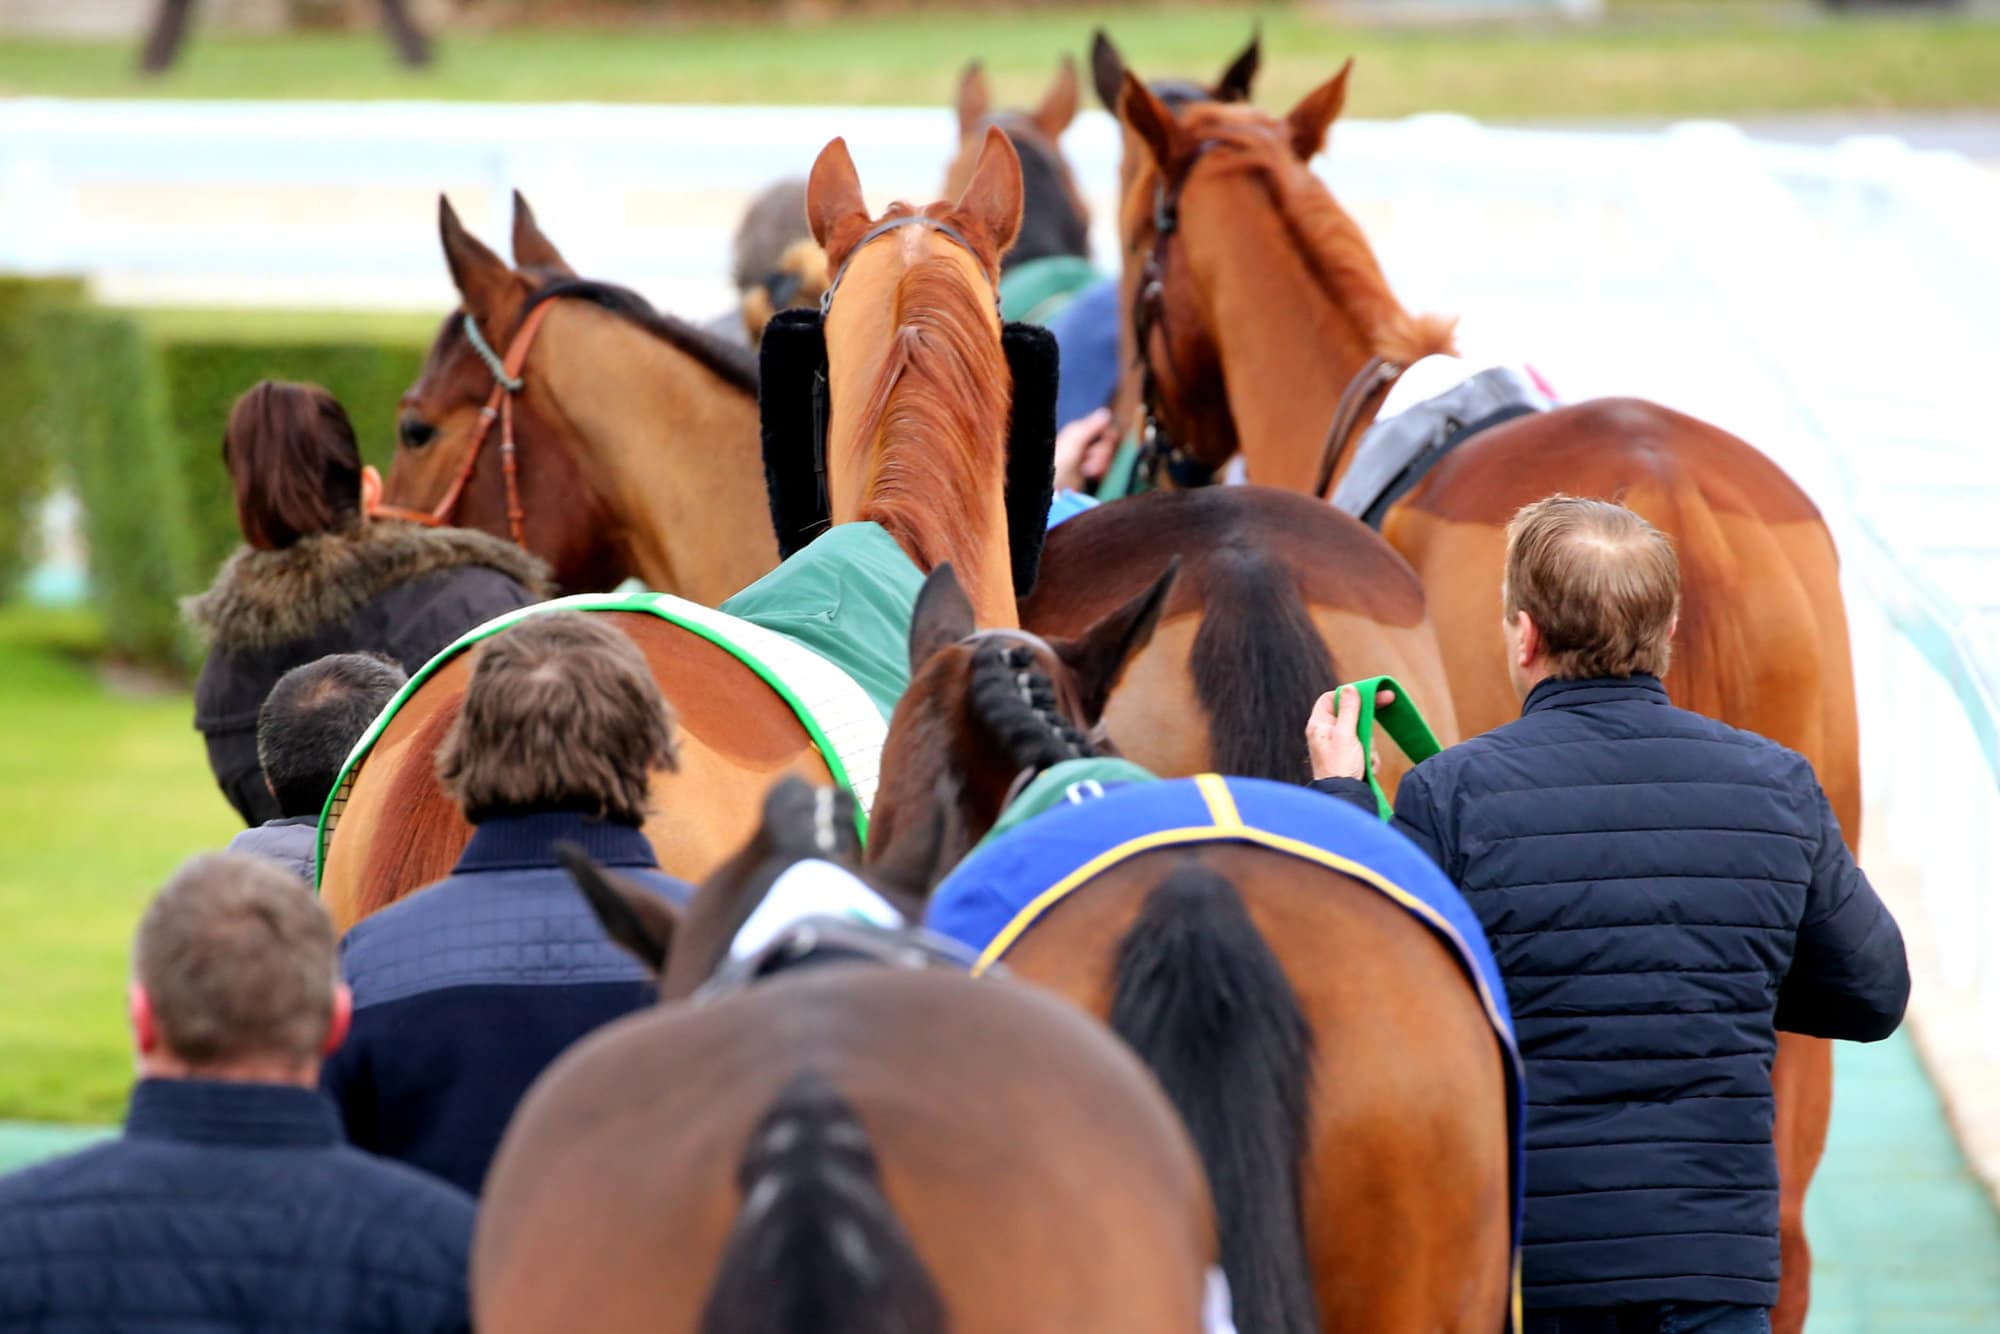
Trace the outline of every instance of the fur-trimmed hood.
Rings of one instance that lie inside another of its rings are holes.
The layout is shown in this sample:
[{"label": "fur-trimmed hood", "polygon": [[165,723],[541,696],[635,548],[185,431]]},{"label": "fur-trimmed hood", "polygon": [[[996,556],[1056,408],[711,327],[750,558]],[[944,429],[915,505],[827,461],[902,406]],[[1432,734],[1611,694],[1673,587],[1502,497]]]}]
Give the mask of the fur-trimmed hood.
[{"label": "fur-trimmed hood", "polygon": [[280,551],[240,547],[225,561],[208,591],[182,600],[184,618],[212,645],[226,649],[257,648],[298,640],[345,619],[379,593],[433,573],[469,566],[484,566],[518,581],[541,599],[554,591],[547,566],[520,546],[477,530],[451,527],[430,528],[399,520],[373,519],[355,529],[306,537]]}]

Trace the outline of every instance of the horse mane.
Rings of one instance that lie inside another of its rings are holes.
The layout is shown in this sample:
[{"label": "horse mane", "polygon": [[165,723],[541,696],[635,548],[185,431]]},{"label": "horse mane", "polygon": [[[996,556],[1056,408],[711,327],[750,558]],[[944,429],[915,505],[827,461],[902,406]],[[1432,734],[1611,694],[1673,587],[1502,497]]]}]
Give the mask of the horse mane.
[{"label": "horse mane", "polygon": [[1262,145],[1249,159],[1306,264],[1338,306],[1348,311],[1375,355],[1406,366],[1427,355],[1454,352],[1455,317],[1410,314],[1394,296],[1365,234],[1317,176],[1289,156],[1283,169],[1271,161],[1272,150]]},{"label": "horse mane", "polygon": [[547,301],[559,298],[582,300],[602,308],[686,354],[739,392],[755,397],[759,385],[756,354],[676,317],[656,310],[649,301],[631,289],[601,281],[565,277],[538,288],[523,305],[521,315],[524,320],[533,309]]},{"label": "horse mane", "polygon": [[1031,644],[995,638],[980,644],[973,652],[966,684],[971,715],[1002,750],[1013,772],[1040,771],[1068,759],[1092,757],[1099,753],[1090,740],[1060,710],[1053,681],[1038,666]]},{"label": "horse mane", "polygon": [[1021,229],[1014,243],[1003,258],[1003,268],[1036,259],[1058,256],[1089,256],[1088,218],[1078,212],[1079,204],[1058,148],[1022,113],[1008,113],[993,119],[1016,150],[1022,171],[1024,208]]},{"label": "horse mane", "polygon": [[901,276],[895,292],[895,327],[880,374],[861,412],[858,440],[876,442],[873,470],[859,518],[874,521],[901,538],[920,567],[928,569],[964,553],[983,516],[978,507],[985,477],[999,477],[1011,406],[1011,373],[980,298],[971,295],[956,266],[934,255],[912,264]]}]

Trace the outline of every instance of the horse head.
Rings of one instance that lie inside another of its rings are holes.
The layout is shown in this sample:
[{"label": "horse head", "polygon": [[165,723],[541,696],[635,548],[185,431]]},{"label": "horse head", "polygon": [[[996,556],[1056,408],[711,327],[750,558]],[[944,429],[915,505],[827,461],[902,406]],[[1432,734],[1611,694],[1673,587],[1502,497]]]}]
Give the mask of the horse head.
[{"label": "horse head", "polygon": [[969,63],[961,75],[956,104],[959,133],[958,151],[946,172],[945,195],[956,197],[967,187],[984,150],[985,130],[995,126],[1006,135],[1020,160],[1023,180],[1023,214],[1019,237],[1002,258],[1003,269],[1028,260],[1058,256],[1087,256],[1089,252],[1089,211],[1059,142],[1078,110],[1079,86],[1074,62],[1066,55],[1041,101],[1034,110],[1014,109],[991,112],[987,77],[979,61]]},{"label": "horse head", "polygon": [[997,306],[998,263],[1020,226],[1022,186],[1018,157],[1003,133],[989,128],[976,168],[956,200],[922,207],[899,203],[872,217],[844,141],[835,138],[821,153],[808,180],[807,216],[835,274],[825,302],[824,330],[830,403],[824,448],[832,522],[879,521],[923,570],[952,560],[966,573],[974,601],[993,623],[1015,623],[1004,490],[1004,467],[1013,390]]},{"label": "horse head", "polygon": [[1039,772],[1064,760],[1114,753],[1099,724],[1107,701],[1128,661],[1149,642],[1178,573],[1176,558],[1146,590],[1103,616],[1073,639],[1046,640],[1021,630],[980,629],[971,603],[948,565],[929,575],[915,605],[910,634],[910,683],[896,708],[883,746],[880,785],[870,822],[869,865],[917,894],[926,893],[995,823],[1010,798]]},{"label": "horse head", "polygon": [[[1281,118],[1247,106],[1200,101],[1177,112],[1128,71],[1120,104],[1121,120],[1145,152],[1146,172],[1125,199],[1121,222],[1137,359],[1148,382],[1145,405],[1170,459],[1212,472],[1243,446],[1255,480],[1309,490],[1315,456],[1282,473],[1266,451],[1252,450],[1269,436],[1299,434],[1293,420],[1303,413],[1321,438],[1349,381],[1374,356],[1406,363],[1450,346],[1449,322],[1411,317],[1397,302],[1365,237],[1310,167],[1345,102],[1351,61]],[[1267,373],[1276,359],[1305,361],[1297,392],[1282,403],[1232,400],[1228,385],[1257,364]],[[1288,325],[1308,324],[1318,337],[1311,348],[1284,345],[1280,333]]]},{"label": "horse head", "polygon": [[[1169,108],[1177,112],[1196,102],[1247,103],[1261,62],[1261,35],[1254,31],[1250,41],[1223,70],[1214,83],[1205,86],[1190,80],[1171,77],[1152,80],[1148,86]],[[1093,32],[1091,56],[1093,84],[1104,109],[1117,117],[1128,67],[1121,53],[1102,28]],[[1125,141],[1120,163],[1119,198],[1123,200],[1133,184],[1135,174],[1143,169],[1145,154],[1127,127],[1121,127]]]}]

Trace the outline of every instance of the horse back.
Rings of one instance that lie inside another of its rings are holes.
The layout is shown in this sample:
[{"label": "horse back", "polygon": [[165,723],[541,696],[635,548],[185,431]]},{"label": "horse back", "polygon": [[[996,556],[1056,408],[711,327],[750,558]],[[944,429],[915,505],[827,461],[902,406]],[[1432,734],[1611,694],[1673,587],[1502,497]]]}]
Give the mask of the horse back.
[{"label": "horse back", "polygon": [[[653,775],[652,812],[644,828],[666,873],[697,882],[749,839],[755,829],[764,793],[782,775],[793,773],[822,784],[831,774],[795,714],[767,685],[732,655],[691,632],[649,614],[616,612],[605,614],[639,646],[672,711],[678,754],[677,768]],[[473,831],[435,777],[435,755],[460,711],[474,655],[467,653],[436,671],[406,702],[361,765],[329,846],[322,894],[339,930],[449,873]]]}]

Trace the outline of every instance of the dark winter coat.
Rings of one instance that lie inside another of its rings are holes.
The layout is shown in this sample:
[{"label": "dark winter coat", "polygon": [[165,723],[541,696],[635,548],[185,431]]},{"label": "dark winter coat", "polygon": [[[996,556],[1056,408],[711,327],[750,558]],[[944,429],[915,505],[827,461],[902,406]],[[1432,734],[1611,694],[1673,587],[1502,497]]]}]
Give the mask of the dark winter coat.
[{"label": "dark winter coat", "polygon": [[146,1079],[134,1091],[123,1136],[0,1179],[0,1329],[25,1334],[172,1330],[180,1334],[281,1330],[313,1334],[452,1334],[469,1329],[466,1273],[475,1206],[466,1194],[400,1165],[380,1161],[343,1145],[335,1109],[316,1091],[283,1085]]},{"label": "dark winter coat", "polygon": [[341,1108],[348,1135],[356,1145],[414,1165],[477,1194],[514,1108],[535,1079],[568,1045],[613,1019],[656,1002],[656,986],[631,955],[612,943],[554,854],[557,842],[574,842],[597,862],[683,906],[691,887],[660,872],[651,846],[641,831],[568,813],[550,812],[491,818],[480,824],[450,876],[355,924],[342,941],[342,969],[355,998],[352,1032],[324,1068],[322,1084]]},{"label": "dark winter coat", "polygon": [[298,876],[308,885],[314,884],[317,849],[318,817],[313,815],[278,818],[238,833],[227,846],[226,851],[260,856],[278,863]]},{"label": "dark winter coat", "polygon": [[[1910,983],[1899,929],[1850,855],[1833,812],[1807,760],[1775,743],[1672,706],[1657,678],[1544,681],[1528,696],[1522,718],[1425,761],[1404,778],[1396,803],[1397,826],[1434,856],[1483,921],[1507,986],[1527,1075],[1528,1121],[1524,1278],[1527,1305],[1541,1309],[1666,1301],[1770,1306],[1777,1300],[1779,1207],[1770,1075],[1778,1028],[1829,1038],[1878,1041],[1898,1027]],[[1373,808],[1367,788],[1349,779],[1314,785]]]},{"label": "dark winter coat", "polygon": [[379,518],[347,531],[311,536],[281,550],[240,549],[225,562],[209,590],[183,603],[184,614],[211,647],[196,685],[195,726],[207,739],[211,767],[223,792],[250,826],[283,815],[264,783],[254,741],[258,711],[277,679],[292,668],[334,653],[369,651],[386,654],[412,673],[460,635],[496,616],[550,595],[546,566],[515,544],[470,529],[436,528]]}]

